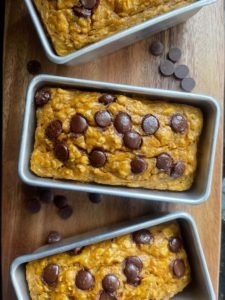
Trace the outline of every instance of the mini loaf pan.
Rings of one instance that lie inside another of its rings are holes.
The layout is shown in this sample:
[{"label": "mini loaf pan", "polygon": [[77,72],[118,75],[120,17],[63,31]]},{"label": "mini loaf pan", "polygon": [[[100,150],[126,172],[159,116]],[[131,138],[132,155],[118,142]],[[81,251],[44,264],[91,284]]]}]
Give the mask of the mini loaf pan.
[{"label": "mini loaf pan", "polygon": [[[27,92],[26,99],[26,103],[21,141],[18,170],[20,178],[27,184],[35,186],[55,188],[92,193],[96,193],[150,200],[168,202],[187,204],[199,204],[207,200],[210,194],[217,137],[219,121],[220,108],[216,100],[210,97],[202,95],[183,93],[181,92],[139,87],[78,79],[53,76],[49,75],[41,75],[34,78],[30,83]],[[92,183],[85,183],[74,181],[37,177],[30,169],[30,159],[34,144],[34,137],[36,125],[36,114],[34,100],[35,92],[40,88],[45,86],[55,86],[67,88],[73,88],[115,93],[121,93],[130,96],[134,95],[153,100],[170,101],[174,103],[180,103],[192,105],[198,107],[202,110],[204,118],[203,132],[199,144],[197,173],[192,187],[188,191],[180,192],[150,190],[146,189],[104,185]]]},{"label": "mini loaf pan", "polygon": [[187,299],[196,300],[216,300],[206,263],[200,241],[196,225],[193,219],[189,214],[182,212],[175,212],[162,215],[147,216],[129,221],[121,224],[103,228],[91,232],[66,239],[54,245],[42,247],[32,254],[22,256],[17,258],[12,262],[10,270],[11,278],[18,300],[26,300],[30,299],[25,276],[25,264],[31,261],[43,258],[49,256],[68,251],[77,247],[85,246],[131,233],[141,229],[148,228],[157,225],[172,221],[177,221],[181,227],[182,235],[184,242],[185,248],[187,252],[191,268],[192,276],[192,281],[184,290],[173,298],[175,300],[183,300]]},{"label": "mini loaf pan", "polygon": [[42,44],[49,60],[57,64],[62,64],[75,65],[90,61],[100,56],[108,54],[152,35],[156,33],[167,29],[185,21],[200,10],[204,6],[216,2],[216,0],[196,0],[195,2],[161,15],[122,31],[118,32],[111,36],[92,44],[65,56],[61,56],[57,55],[53,47],[39,15],[32,0],[24,0]]}]

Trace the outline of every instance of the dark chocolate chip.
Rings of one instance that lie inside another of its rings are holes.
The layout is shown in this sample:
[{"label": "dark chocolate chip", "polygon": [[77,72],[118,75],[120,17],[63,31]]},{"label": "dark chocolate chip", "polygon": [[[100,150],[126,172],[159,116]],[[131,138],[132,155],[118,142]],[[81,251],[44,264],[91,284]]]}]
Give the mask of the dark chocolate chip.
[{"label": "dark chocolate chip", "polygon": [[57,282],[58,282],[59,270],[59,266],[56,264],[48,264],[44,269],[42,273],[42,278],[43,282],[50,286],[56,286]]},{"label": "dark chocolate chip", "polygon": [[125,264],[124,273],[125,277],[126,275],[127,281],[128,283],[132,285],[137,286],[140,282],[139,269],[133,264],[127,264],[126,266]]},{"label": "dark chocolate chip", "polygon": [[39,107],[44,105],[48,103],[51,98],[51,94],[50,91],[42,89],[42,90],[37,91],[35,95],[35,102],[36,106],[40,106]]},{"label": "dark chocolate chip", "polygon": [[92,13],[92,10],[84,8],[84,7],[75,6],[72,8],[74,15],[75,15],[79,17],[81,17],[86,18],[91,17]]},{"label": "dark chocolate chip", "polygon": [[144,132],[148,135],[153,135],[159,128],[159,123],[158,119],[154,116],[150,114],[148,115],[147,115],[143,118],[142,123],[142,128]]},{"label": "dark chocolate chip", "polygon": [[151,54],[155,56],[159,56],[163,54],[164,48],[164,47],[162,43],[158,41],[154,41],[150,46],[150,50]]},{"label": "dark chocolate chip", "polygon": [[185,273],[185,265],[183,259],[176,259],[175,261],[174,259],[173,266],[173,272],[174,276],[178,277],[176,278],[181,278]]},{"label": "dark chocolate chip", "polygon": [[181,48],[174,47],[176,48],[172,48],[169,50],[168,57],[171,61],[176,62],[180,60],[182,53],[180,49]]},{"label": "dark chocolate chip", "polygon": [[66,144],[65,144],[61,142],[57,142],[55,145],[54,150],[55,155],[57,159],[63,162],[67,161],[69,158],[69,150]]},{"label": "dark chocolate chip", "polygon": [[116,101],[116,96],[109,94],[105,94],[101,96],[98,98],[99,103],[101,103],[105,105],[107,105]]},{"label": "dark chocolate chip", "polygon": [[185,65],[179,65],[175,67],[174,76],[178,79],[180,80],[185,78],[189,73],[189,68]]},{"label": "dark chocolate chip", "polygon": [[114,125],[116,129],[119,133],[125,133],[130,131],[132,127],[132,123],[131,118],[127,113],[123,112],[119,112],[115,118],[114,123]]},{"label": "dark chocolate chip", "polygon": [[36,197],[34,197],[32,198],[27,200],[26,206],[28,211],[33,214],[38,213],[41,209],[41,204],[40,200]]},{"label": "dark chocolate chip", "polygon": [[53,198],[55,199],[53,200],[56,207],[60,209],[61,208],[62,208],[67,204],[67,200],[66,196],[62,195],[57,195]]},{"label": "dark chocolate chip", "polygon": [[141,260],[138,256],[130,256],[131,257],[127,257],[125,260],[125,265],[132,264],[136,266],[139,270],[141,273],[142,267],[143,269],[143,264]]},{"label": "dark chocolate chip", "polygon": [[159,68],[160,71],[163,76],[171,76],[174,72],[174,64],[168,60],[165,60],[161,62]]},{"label": "dark chocolate chip", "polygon": [[68,252],[69,255],[71,256],[75,256],[81,253],[84,248],[85,247],[78,247],[69,251]]},{"label": "dark chocolate chip", "polygon": [[185,165],[184,161],[180,160],[182,161],[179,161],[173,165],[171,172],[171,177],[176,178],[180,177],[184,174],[185,170]]},{"label": "dark chocolate chip", "polygon": [[131,162],[131,169],[132,173],[137,174],[143,173],[147,168],[147,164],[145,160],[141,158],[138,157],[134,158]]},{"label": "dark chocolate chip", "polygon": [[35,75],[40,74],[42,70],[41,63],[39,61],[35,60],[32,60],[28,62],[27,65],[27,69],[30,74]]},{"label": "dark chocolate chip", "polygon": [[91,9],[91,10],[93,9],[98,5],[99,1],[100,0],[80,0],[81,3],[83,7],[87,9]]},{"label": "dark chocolate chip", "polygon": [[188,124],[186,118],[181,114],[177,113],[173,115],[171,119],[170,125],[174,132],[176,133],[180,133],[182,134],[186,132],[188,127]]},{"label": "dark chocolate chip", "polygon": [[73,213],[73,209],[71,205],[65,205],[64,207],[60,208],[58,214],[59,212],[59,216],[63,219],[67,219],[71,217]]},{"label": "dark chocolate chip", "polygon": [[137,231],[132,234],[133,240],[135,243],[139,245],[140,244],[149,244],[152,240],[153,238],[150,232],[146,229],[144,229]]},{"label": "dark chocolate chip", "polygon": [[60,236],[59,232],[55,231],[51,231],[48,236],[47,241],[48,244],[52,244],[60,241],[61,239],[61,234]]},{"label": "dark chocolate chip", "polygon": [[45,134],[47,138],[52,139],[54,139],[58,137],[62,132],[62,122],[59,120],[53,120],[53,121],[49,123],[45,130]]},{"label": "dark chocolate chip", "polygon": [[102,281],[102,285],[104,290],[109,293],[113,293],[119,288],[120,284],[119,279],[113,274],[109,274],[105,276]]},{"label": "dark chocolate chip", "polygon": [[104,128],[104,127],[108,127],[111,123],[112,120],[111,117],[110,113],[107,111],[97,111],[95,114],[94,118],[97,125]]},{"label": "dark chocolate chip", "polygon": [[194,88],[196,84],[195,80],[192,78],[184,78],[181,82],[181,87],[184,91],[189,92],[191,92]]},{"label": "dark chocolate chip", "polygon": [[134,131],[129,131],[131,132],[126,132],[124,135],[123,139],[124,145],[128,148],[133,150],[138,149],[140,149],[142,144],[142,138],[139,133],[138,133]]},{"label": "dark chocolate chip", "polygon": [[168,242],[168,246],[170,251],[175,253],[179,252],[182,247],[182,240],[178,237],[171,237]]},{"label": "dark chocolate chip", "polygon": [[104,166],[107,160],[107,158],[105,152],[101,150],[94,150],[90,153],[89,157],[90,163],[93,167],[99,168]]},{"label": "dark chocolate chip", "polygon": [[102,195],[100,194],[93,193],[89,193],[88,196],[90,201],[93,203],[97,204],[101,202],[102,200]]},{"label": "dark chocolate chip", "polygon": [[73,133],[81,134],[85,132],[87,130],[88,126],[87,120],[81,115],[79,114],[74,114],[76,115],[72,116],[70,124],[70,128]]},{"label": "dark chocolate chip", "polygon": [[93,275],[87,270],[80,270],[77,274],[75,279],[75,283],[77,287],[78,288],[82,290],[92,290],[94,288],[95,284],[95,279]]},{"label": "dark chocolate chip", "polygon": [[159,170],[164,171],[170,171],[173,165],[173,160],[170,155],[166,153],[163,153],[161,154],[157,157],[156,166]]},{"label": "dark chocolate chip", "polygon": [[39,196],[40,196],[40,200],[45,203],[52,203],[54,198],[54,192],[53,194],[52,190],[48,189],[40,189]]},{"label": "dark chocolate chip", "polygon": [[115,295],[108,293],[107,293],[104,291],[100,293],[99,300],[118,300],[118,299]]}]

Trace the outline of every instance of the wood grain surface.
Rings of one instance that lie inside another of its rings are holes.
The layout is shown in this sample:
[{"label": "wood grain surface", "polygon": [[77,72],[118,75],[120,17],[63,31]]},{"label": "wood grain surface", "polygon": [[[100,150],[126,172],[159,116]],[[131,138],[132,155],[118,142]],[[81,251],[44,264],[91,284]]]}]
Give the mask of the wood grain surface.
[{"label": "wood grain surface", "polygon": [[3,143],[3,176],[2,213],[2,274],[3,282],[2,299],[7,300],[15,299],[9,276],[9,265],[15,257],[33,251],[44,243],[50,230],[58,230],[65,237],[90,230],[101,226],[110,224],[154,211],[163,211],[184,210],[189,212],[196,218],[204,251],[215,290],[218,295],[221,223],[221,189],[222,167],[223,121],[221,117],[211,197],[204,205],[192,207],[188,206],[159,204],[116,197],[107,197],[98,205],[89,202],[86,193],[66,193],[74,209],[74,216],[66,221],[60,219],[53,205],[43,205],[41,212],[35,215],[30,215],[25,208],[25,199],[35,193],[35,189],[24,186],[18,176],[17,167],[26,88],[29,81],[32,77],[26,70],[26,65],[29,60],[36,59],[42,63],[43,72],[53,74],[143,86],[179,90],[178,82],[170,78],[162,78],[157,71],[159,59],[150,55],[148,51],[149,44],[154,40],[161,40],[168,51],[170,46],[177,46],[181,48],[183,53],[181,62],[189,65],[191,74],[197,81],[195,92],[207,94],[215,97],[223,107],[224,66],[223,0],[218,0],[216,5],[204,8],[187,22],[169,30],[107,56],[81,66],[73,67],[57,66],[48,62],[22,0],[17,1],[7,0],[5,16],[4,55],[4,105],[3,118],[4,122]]}]

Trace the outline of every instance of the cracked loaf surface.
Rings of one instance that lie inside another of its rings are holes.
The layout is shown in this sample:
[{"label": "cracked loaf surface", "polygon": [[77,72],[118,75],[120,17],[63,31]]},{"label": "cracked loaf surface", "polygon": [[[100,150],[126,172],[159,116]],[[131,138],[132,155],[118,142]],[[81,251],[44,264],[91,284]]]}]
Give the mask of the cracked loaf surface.
[{"label": "cracked loaf surface", "polygon": [[167,300],[183,290],[189,283],[191,279],[191,273],[187,255],[183,246],[179,225],[175,222],[155,226],[148,229],[144,229],[134,233],[81,248],[77,248],[68,252],[56,255],[28,263],[26,266],[26,276],[32,300],[52,299],[59,300],[143,300]]},{"label": "cracked loaf surface", "polygon": [[202,113],[198,108],[186,105],[132,98],[124,95],[113,95],[94,92],[56,88],[44,88],[36,92],[35,99],[37,107],[37,126],[35,134],[35,142],[31,160],[31,170],[40,177],[47,177],[74,180],[82,182],[93,182],[111,185],[122,185],[132,187],[142,187],[150,189],[183,191],[191,187],[195,174],[197,163],[197,147],[203,124],[203,118]]},{"label": "cracked loaf surface", "polygon": [[40,15],[43,23],[51,39],[54,49],[58,55],[63,56],[81,48],[96,42],[115,33],[145,21],[159,15],[193,2],[195,0],[109,0],[33,0]]}]

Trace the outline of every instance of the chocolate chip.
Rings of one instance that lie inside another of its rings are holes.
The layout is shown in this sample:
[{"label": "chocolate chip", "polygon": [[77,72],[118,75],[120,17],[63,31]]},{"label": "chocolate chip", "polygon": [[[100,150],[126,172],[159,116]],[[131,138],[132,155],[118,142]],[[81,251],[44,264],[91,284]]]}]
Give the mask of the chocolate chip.
[{"label": "chocolate chip", "polygon": [[119,133],[125,133],[130,131],[132,127],[132,123],[131,118],[127,113],[123,112],[119,112],[115,118],[114,123],[114,125],[116,129]]},{"label": "chocolate chip", "polygon": [[161,154],[157,157],[156,166],[159,170],[164,171],[170,171],[172,167],[173,163],[173,160],[170,155],[166,153],[163,153]]},{"label": "chocolate chip", "polygon": [[73,133],[77,133],[81,134],[85,132],[87,130],[88,126],[87,121],[83,116],[79,114],[75,114],[71,119],[70,126],[70,128]]},{"label": "chocolate chip", "polygon": [[177,278],[181,278],[185,273],[185,265],[183,259],[177,259],[175,260],[174,260],[172,265],[173,267],[172,266],[173,273]]},{"label": "chocolate chip", "polygon": [[189,92],[191,92],[194,88],[196,84],[195,80],[192,78],[184,78],[181,82],[181,87],[184,91]]},{"label": "chocolate chip", "polygon": [[40,107],[48,103],[51,98],[51,94],[50,91],[42,89],[42,90],[37,91],[35,95],[35,102],[36,106],[39,106]]},{"label": "chocolate chip", "polygon": [[40,200],[36,197],[34,197],[32,198],[27,200],[26,206],[28,211],[33,214],[38,213],[41,209],[41,204]]},{"label": "chocolate chip", "polygon": [[90,201],[93,203],[97,204],[101,202],[102,200],[102,195],[94,193],[89,193],[88,196]]},{"label": "chocolate chip", "polygon": [[148,135],[153,135],[159,128],[159,123],[158,119],[154,116],[150,114],[148,115],[147,115],[143,118],[142,123],[142,128],[144,132]]},{"label": "chocolate chip", "polygon": [[80,270],[77,274],[75,279],[75,283],[77,287],[78,288],[82,290],[92,290],[94,287],[95,283],[95,279],[94,277],[89,271],[85,270]]},{"label": "chocolate chip", "polygon": [[100,293],[99,300],[118,300],[118,299],[115,295],[108,293],[107,293],[104,291]]},{"label": "chocolate chip", "polygon": [[85,7],[74,6],[72,9],[74,14],[79,17],[81,17],[86,18],[91,17],[92,13],[92,10],[84,8]]},{"label": "chocolate chip", "polygon": [[176,133],[180,133],[182,134],[186,132],[188,127],[188,124],[186,118],[181,114],[177,113],[173,115],[171,119],[170,125],[174,132]]},{"label": "chocolate chip", "polygon": [[39,61],[35,60],[32,60],[28,62],[27,65],[27,69],[30,74],[35,75],[40,74],[42,69],[41,64]]},{"label": "chocolate chip", "polygon": [[120,283],[117,277],[113,274],[109,274],[107,275],[103,278],[102,283],[103,288],[106,292],[113,293],[119,288],[120,284]]},{"label": "chocolate chip", "polygon": [[57,195],[53,198],[55,199],[53,200],[56,207],[60,209],[61,208],[62,208],[67,204],[67,200],[66,196],[62,195]]},{"label": "chocolate chip", "polygon": [[177,79],[181,79],[180,80],[185,78],[189,73],[189,68],[185,65],[179,65],[175,67],[174,75]]},{"label": "chocolate chip", "polygon": [[104,127],[108,127],[111,123],[112,120],[111,117],[110,113],[107,111],[97,111],[95,114],[94,118],[97,125],[104,128]]},{"label": "chocolate chip", "polygon": [[181,48],[174,47],[176,48],[172,48],[169,50],[168,57],[171,61],[176,62],[180,60],[182,53],[180,49]]},{"label": "chocolate chip", "polygon": [[179,161],[175,164],[173,166],[171,172],[171,177],[176,178],[180,177],[184,174],[185,170],[185,165],[184,161],[180,160],[182,161]]},{"label": "chocolate chip", "polygon": [[48,244],[52,244],[60,241],[61,239],[61,235],[56,231],[51,231],[48,236],[47,241]]},{"label": "chocolate chip", "polygon": [[140,278],[139,273],[140,273],[138,268],[133,264],[127,264],[126,266],[125,264],[124,273],[125,277],[126,275],[127,281],[128,283],[132,285],[136,286],[141,283],[139,282],[141,281]]},{"label": "chocolate chip", "polygon": [[44,269],[42,273],[42,278],[43,282],[50,286],[56,286],[58,280],[59,272],[59,266],[56,264],[48,264]]},{"label": "chocolate chip", "polygon": [[73,249],[69,251],[68,250],[68,254],[71,256],[75,256],[81,253],[84,248],[85,247],[78,247]]},{"label": "chocolate chip", "polygon": [[133,233],[132,236],[134,242],[139,245],[140,244],[149,244],[152,240],[153,238],[150,232],[146,229],[143,229]]},{"label": "chocolate chip", "polygon": [[127,257],[125,260],[125,265],[127,265],[132,264],[136,266],[141,273],[142,267],[143,269],[143,264],[141,260],[138,256],[129,256],[131,257]]},{"label": "chocolate chip", "polygon": [[83,7],[87,9],[91,9],[91,10],[93,9],[98,5],[99,1],[100,0],[80,0],[81,3]]},{"label": "chocolate chip", "polygon": [[131,169],[132,173],[137,174],[143,173],[147,168],[147,164],[146,161],[141,158],[138,157],[134,158],[131,162]]},{"label": "chocolate chip", "polygon": [[68,205],[63,206],[65,207],[60,208],[58,214],[59,212],[59,216],[63,219],[67,219],[71,217],[73,213],[73,209],[72,206]]},{"label": "chocolate chip", "polygon": [[182,240],[178,237],[171,237],[168,242],[168,246],[170,251],[175,253],[179,252],[182,247]]},{"label": "chocolate chip", "polygon": [[47,203],[51,203],[53,202],[54,194],[52,191],[53,190],[47,189],[41,189],[39,193],[40,199],[42,202]]},{"label": "chocolate chip", "polygon": [[89,158],[90,164],[94,167],[99,168],[104,166],[107,160],[106,153],[101,150],[94,150],[89,154]]},{"label": "chocolate chip", "polygon": [[54,139],[58,137],[62,132],[62,124],[60,120],[53,120],[53,121],[49,123],[45,130],[45,134],[47,138],[52,139]]},{"label": "chocolate chip", "polygon": [[116,96],[109,94],[105,94],[101,96],[98,98],[99,103],[101,103],[105,105],[107,105],[116,101]]},{"label": "chocolate chip", "polygon": [[171,76],[174,72],[174,64],[168,60],[165,60],[161,62],[159,68],[160,71],[163,76]]},{"label": "chocolate chip", "polygon": [[129,131],[131,132],[126,132],[124,135],[123,139],[124,145],[128,148],[133,150],[138,149],[140,149],[142,144],[142,138],[139,133],[138,133],[134,131]]},{"label": "chocolate chip", "polygon": [[55,145],[54,150],[55,155],[57,159],[63,162],[67,161],[69,158],[69,150],[67,146],[66,144],[65,146],[65,144],[61,142],[57,142]]},{"label": "chocolate chip", "polygon": [[151,54],[155,56],[159,56],[163,54],[164,48],[164,47],[162,43],[158,41],[154,41],[150,46],[150,50]]}]

